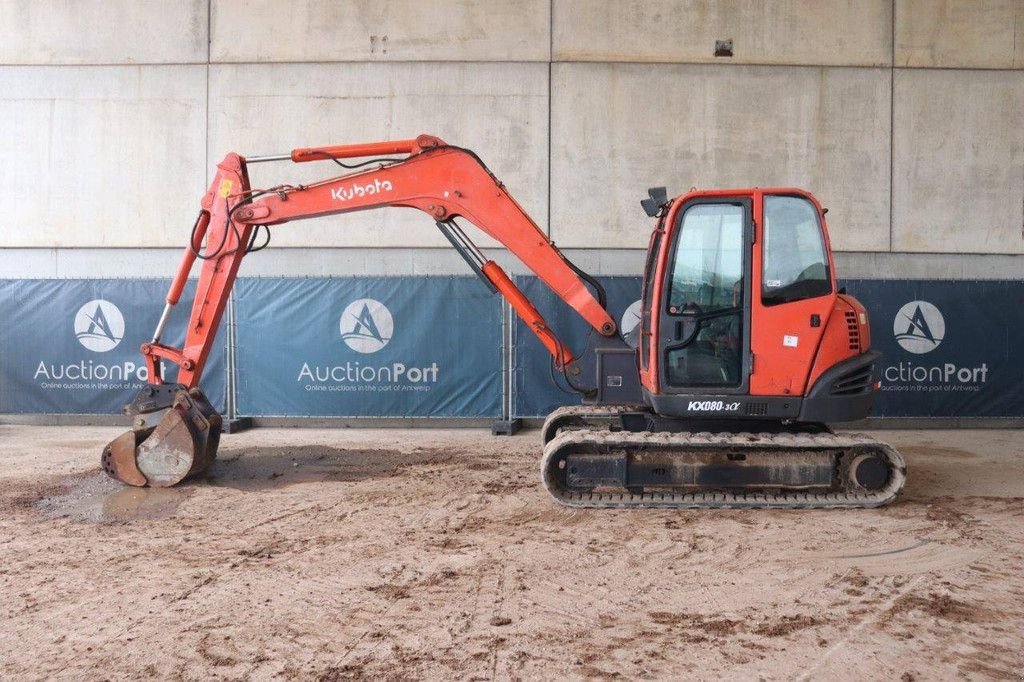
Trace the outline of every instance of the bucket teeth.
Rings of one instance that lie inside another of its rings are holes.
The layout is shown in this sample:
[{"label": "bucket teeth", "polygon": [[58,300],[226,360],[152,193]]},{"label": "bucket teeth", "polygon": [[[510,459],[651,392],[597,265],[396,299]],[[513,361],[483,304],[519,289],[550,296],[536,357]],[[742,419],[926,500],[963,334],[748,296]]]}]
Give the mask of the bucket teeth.
[{"label": "bucket teeth", "polygon": [[221,418],[199,388],[188,390],[182,386],[172,394],[167,395],[174,402],[154,405],[146,412],[163,414],[155,426],[146,424],[145,412],[134,412],[142,419],[137,419],[137,427],[113,440],[104,450],[101,461],[103,468],[111,477],[128,485],[139,486],[168,487],[205,472],[215,458],[220,434]]}]

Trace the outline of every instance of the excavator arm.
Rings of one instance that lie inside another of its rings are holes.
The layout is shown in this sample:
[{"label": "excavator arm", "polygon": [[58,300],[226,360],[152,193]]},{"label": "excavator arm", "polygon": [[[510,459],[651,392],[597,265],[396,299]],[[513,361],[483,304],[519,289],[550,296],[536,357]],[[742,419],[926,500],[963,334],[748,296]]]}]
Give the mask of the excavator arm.
[{"label": "excavator arm", "polygon": [[[437,138],[424,135],[413,140],[329,147],[296,149],[289,156],[255,157],[247,163],[288,158],[296,162],[358,158],[381,154],[407,154],[406,158],[385,160],[373,168],[302,186],[279,186],[267,191],[250,189],[245,158],[230,153],[218,165],[194,231],[169,292],[165,311],[153,341],[141,347],[152,377],[159,383],[159,359],[165,359],[179,366],[178,382],[192,388],[197,385],[241,261],[252,246],[256,229],[302,219],[386,207],[407,207],[426,212],[481,277],[506,298],[560,366],[570,365],[574,359],[568,348],[557,338],[537,310],[493,260],[486,259],[454,221],[464,218],[507,248],[599,333],[611,337],[616,331],[615,321],[587,286],[585,280],[600,291],[599,286],[567,260],[473,152],[446,144]],[[196,257],[204,259],[184,346],[180,350],[158,343],[170,309],[177,303]],[[200,245],[205,236],[207,253],[200,255]]]},{"label": "excavator arm", "polygon": [[[102,461],[107,473],[129,485],[172,485],[205,469],[215,456],[220,419],[198,386],[242,259],[257,247],[261,231],[289,221],[385,207],[407,207],[426,212],[479,276],[508,301],[562,369],[576,374],[575,357],[499,265],[485,257],[455,222],[458,217],[467,220],[507,248],[602,336],[614,336],[617,327],[605,307],[604,293],[599,284],[567,260],[473,152],[446,144],[436,137],[421,135],[415,139],[365,144],[295,149],[288,155],[244,158],[231,152],[218,165],[170,290],[153,339],[141,346],[149,372],[149,383],[124,410],[135,419],[132,430],[106,446]],[[247,171],[248,163],[330,161],[353,172],[305,185],[281,185],[265,189],[251,189]],[[160,342],[170,312],[178,302],[196,259],[203,261],[183,347],[176,348]],[[177,383],[166,385],[161,370],[163,360],[178,366]],[[343,160],[382,156],[355,164],[346,164]]]}]

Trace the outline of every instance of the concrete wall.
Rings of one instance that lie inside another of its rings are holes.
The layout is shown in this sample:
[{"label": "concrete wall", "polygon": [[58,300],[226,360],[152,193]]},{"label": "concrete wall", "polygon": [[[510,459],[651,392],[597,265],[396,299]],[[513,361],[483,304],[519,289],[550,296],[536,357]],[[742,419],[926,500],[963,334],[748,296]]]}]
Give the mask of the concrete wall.
[{"label": "concrete wall", "polygon": [[[776,67],[717,65],[558,63],[553,70],[552,130],[560,133],[552,136],[552,236],[561,244],[583,248],[600,234],[602,246],[633,247],[650,223],[637,204],[648,187],[667,183],[675,193],[696,187],[791,186],[808,187],[827,204],[835,249],[880,252],[889,249],[889,203],[890,77],[887,69],[809,66],[785,68],[784,88]],[[648,126],[648,118],[660,123]]]},{"label": "concrete wall", "polygon": [[550,54],[550,0],[518,0],[512,3],[483,0],[350,0],[332,2],[319,0],[211,0],[211,61],[221,62],[495,61],[499,62],[548,61]]},{"label": "concrete wall", "polygon": [[557,61],[707,63],[723,61],[713,53],[716,40],[733,40],[733,56],[728,62],[746,64],[864,66],[887,66],[891,64],[891,2],[887,0],[811,0],[791,2],[780,0],[554,0],[554,56]]},{"label": "concrete wall", "polygon": [[[370,141],[411,137],[428,132],[457,145],[470,135],[479,141],[480,152],[511,188],[530,188],[518,193],[526,212],[539,217],[547,216],[548,72],[546,64],[515,62],[404,62],[387,64],[359,63],[213,65],[210,74],[209,152],[211,160],[220,158],[226,150],[291,150],[298,140]],[[275,244],[286,246],[444,246],[449,244],[426,215],[407,209],[385,209],[284,226],[275,231]],[[254,164],[249,178],[254,186],[307,182],[335,174],[336,169],[322,164],[268,164]]]},{"label": "concrete wall", "polygon": [[[341,3],[312,0],[0,0],[0,183],[9,197],[0,224],[0,277],[125,276],[170,272],[214,163],[229,149],[251,154],[285,151],[298,146],[409,137],[425,131],[476,150],[552,237],[600,274],[638,273],[649,227],[637,204],[647,186],[664,184],[675,194],[694,186],[795,184],[809,188],[828,206],[834,244],[848,276],[1019,277],[1024,271],[1024,6],[1021,0],[658,0],[350,0]],[[344,274],[348,272],[463,272],[425,216],[393,209],[291,225],[275,230],[273,246],[242,267],[249,274]],[[265,165],[252,170],[255,184],[310,180],[328,167]],[[732,57],[714,57],[716,41],[732,40]]]}]

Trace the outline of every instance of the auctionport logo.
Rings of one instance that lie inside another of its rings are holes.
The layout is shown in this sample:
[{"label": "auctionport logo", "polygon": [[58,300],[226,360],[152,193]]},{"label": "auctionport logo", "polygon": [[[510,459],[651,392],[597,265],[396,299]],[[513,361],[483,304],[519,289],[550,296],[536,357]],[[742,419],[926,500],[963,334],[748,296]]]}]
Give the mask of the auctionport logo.
[{"label": "auctionport logo", "polygon": [[[968,391],[979,391],[987,382],[989,371],[986,361],[976,365],[962,365],[952,362],[942,362],[938,364],[917,364],[913,361],[901,360],[894,365],[887,366],[882,371],[883,391],[953,392]],[[946,330],[944,317],[938,308],[930,302],[915,299],[903,305],[897,313],[893,322],[893,332],[896,340],[904,350],[917,355],[928,353],[938,348],[944,339]]]},{"label": "auctionport logo", "polygon": [[619,325],[620,333],[624,336],[633,331],[636,327],[640,325],[642,317],[642,300],[638,299],[628,306],[621,316]]},{"label": "auctionport logo", "polygon": [[[346,392],[350,391],[371,392],[428,391],[439,381],[439,363],[434,361],[427,365],[408,365],[402,361],[391,361],[385,364],[367,364],[354,360],[346,360],[339,364],[312,364],[304,361],[295,380],[303,384],[304,391]],[[391,311],[381,302],[369,297],[352,301],[342,312],[339,323],[342,340],[351,350],[364,354],[376,353],[386,347],[392,338],[394,330],[394,322]]]},{"label": "auctionport logo", "polygon": [[640,327],[642,319],[642,300],[636,300],[624,311],[620,319],[619,329],[620,335],[632,349],[636,349],[639,345],[639,339]]},{"label": "auctionport logo", "polygon": [[367,354],[374,353],[384,348],[392,338],[394,325],[393,318],[388,308],[382,303],[374,299],[364,298],[352,302],[344,310],[340,319],[340,327],[341,337],[348,347],[357,352]]},{"label": "auctionport logo", "polygon": [[[125,359],[109,364],[83,356],[79,359],[59,358],[55,361],[48,358],[39,360],[32,378],[44,390],[118,390],[134,388],[147,379],[147,367]],[[117,306],[105,299],[94,299],[81,306],[74,317],[73,326],[76,339],[85,349],[97,353],[105,353],[118,347],[125,334],[125,320]]]},{"label": "auctionport logo", "polygon": [[78,311],[74,320],[74,330],[76,337],[83,347],[91,351],[99,353],[107,352],[117,347],[124,336],[125,324],[124,319],[120,311],[114,304],[102,299],[97,299],[84,304]]},{"label": "auctionport logo", "polygon": [[893,332],[898,343],[903,349],[916,354],[924,354],[937,348],[943,340],[945,333],[945,321],[939,309],[931,303],[917,300],[907,303],[897,312],[893,325]]}]

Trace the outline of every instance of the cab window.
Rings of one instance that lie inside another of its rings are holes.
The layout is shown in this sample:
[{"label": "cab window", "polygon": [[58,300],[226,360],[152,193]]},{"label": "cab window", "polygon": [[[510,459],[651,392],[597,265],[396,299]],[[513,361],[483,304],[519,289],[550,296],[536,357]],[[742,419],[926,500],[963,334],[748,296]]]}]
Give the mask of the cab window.
[{"label": "cab window", "polygon": [[665,380],[671,386],[735,387],[742,383],[742,353],[744,334],[743,308],[744,238],[747,209],[745,204],[723,203],[698,203],[685,210],[676,241],[667,309],[673,335],[665,349]]},{"label": "cab window", "polygon": [[725,204],[697,204],[686,210],[677,242],[672,273],[668,312],[673,315],[707,313],[736,307],[741,296],[743,259],[742,250],[744,228],[743,223],[744,210],[741,205]]},{"label": "cab window", "polygon": [[762,290],[762,301],[764,305],[773,305],[830,294],[832,289],[829,267],[818,213],[814,205],[806,198],[791,196],[766,196],[764,202],[764,260]]}]

